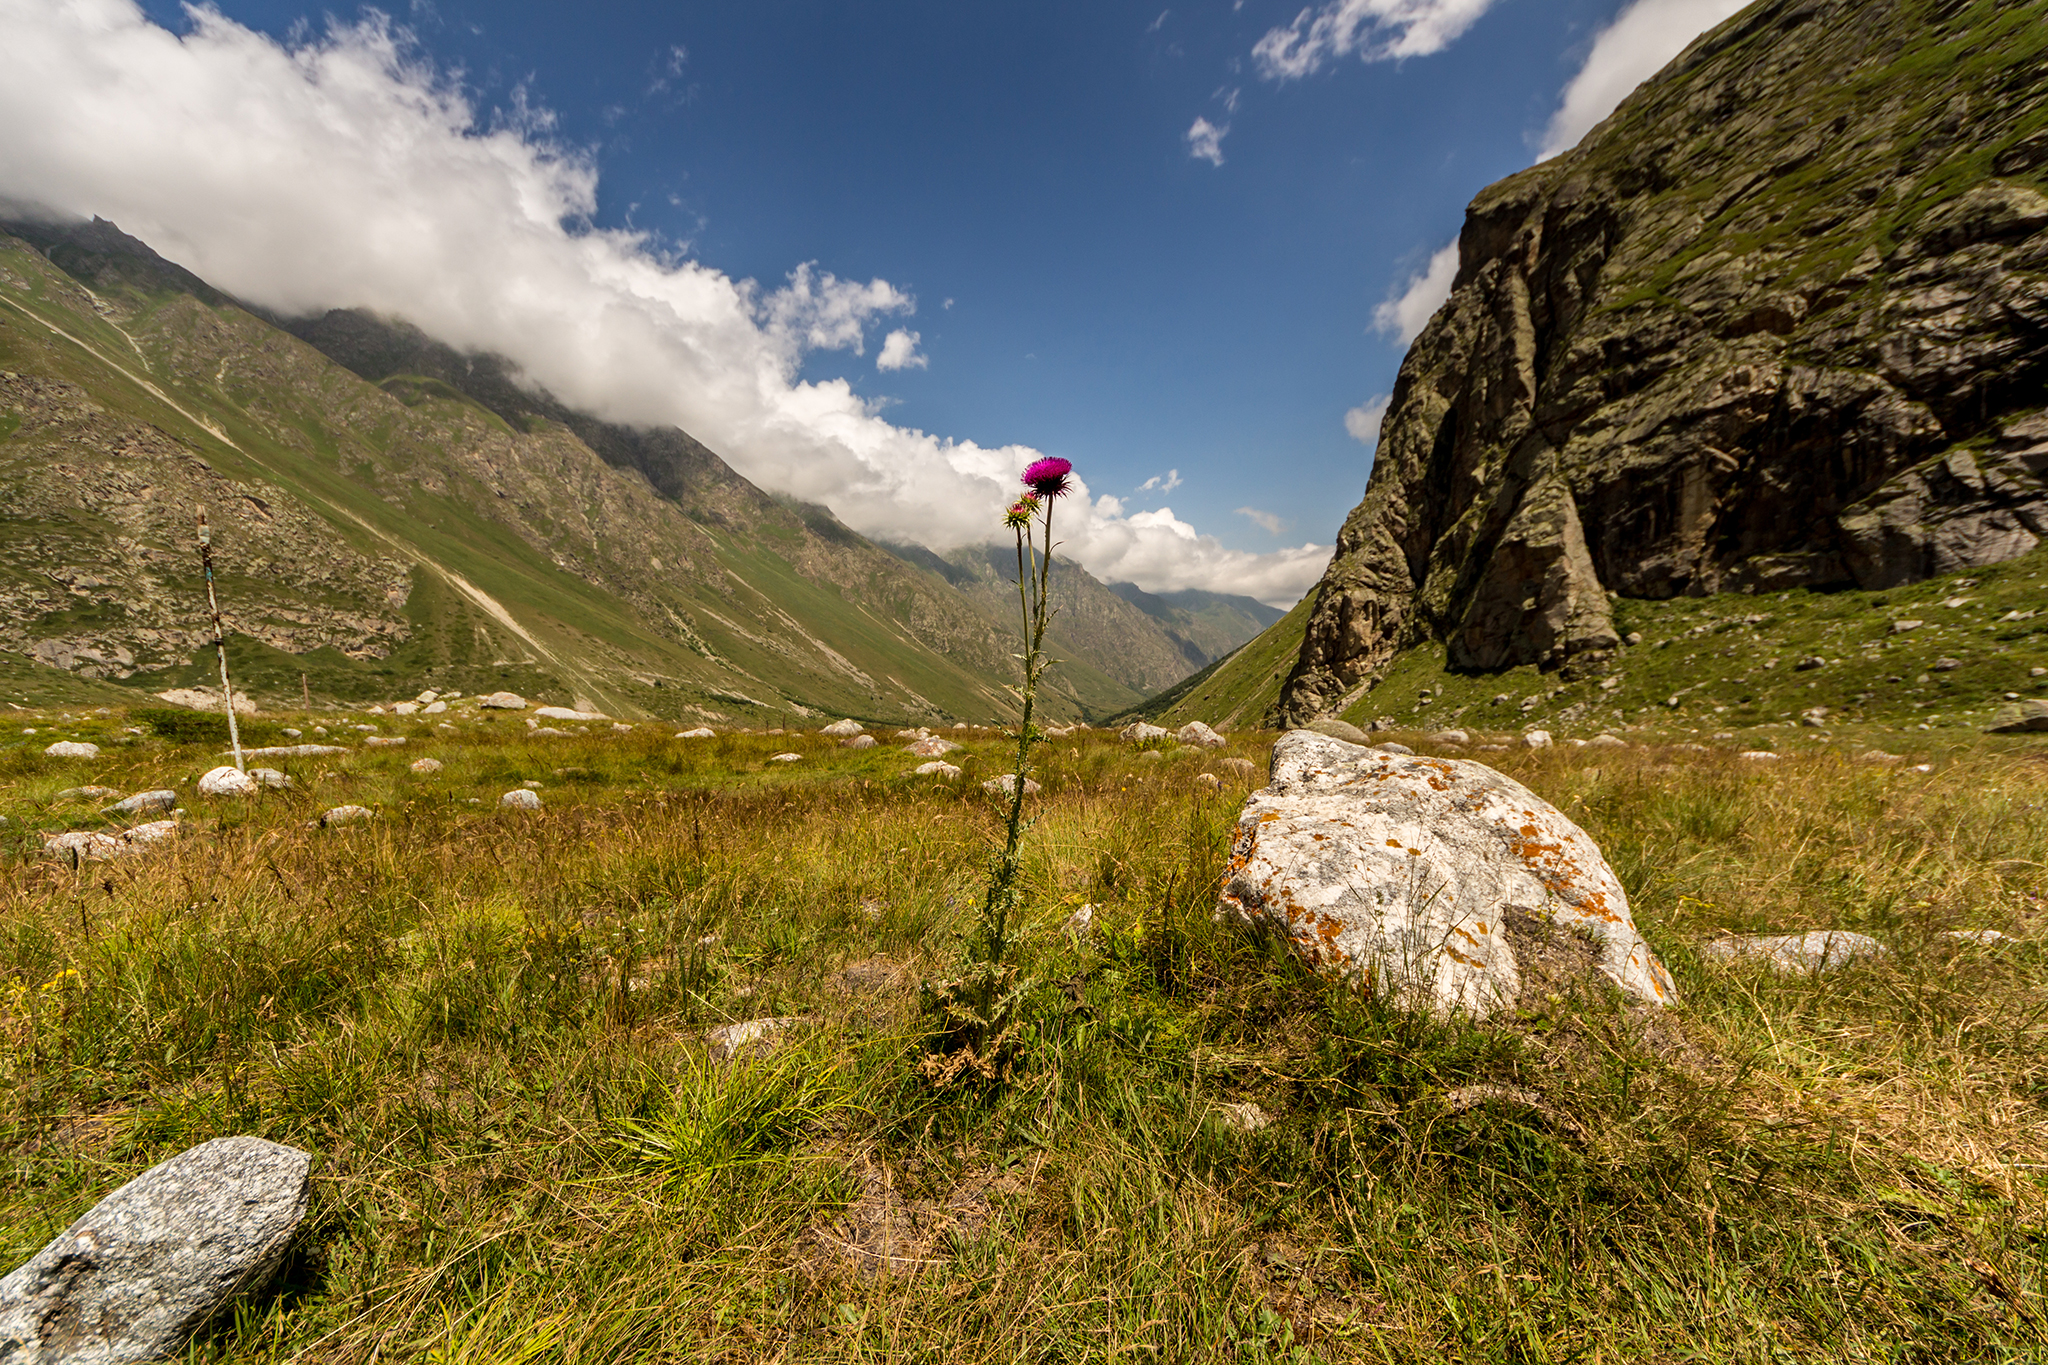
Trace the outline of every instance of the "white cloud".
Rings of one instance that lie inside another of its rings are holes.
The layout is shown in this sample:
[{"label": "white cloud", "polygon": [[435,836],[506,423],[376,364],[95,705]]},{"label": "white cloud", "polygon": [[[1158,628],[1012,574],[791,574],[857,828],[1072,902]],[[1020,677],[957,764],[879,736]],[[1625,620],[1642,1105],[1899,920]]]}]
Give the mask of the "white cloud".
[{"label": "white cloud", "polygon": [[1543,137],[1538,160],[1547,159],[1573,146],[1641,83],[1679,54],[1695,37],[1743,9],[1748,0],[1636,0],[1597,35],[1580,70],[1567,85]]},{"label": "white cloud", "polygon": [[1348,410],[1343,416],[1347,434],[1370,450],[1375,450],[1379,442],[1381,427],[1390,402],[1390,395],[1382,394],[1370,398],[1366,403]]},{"label": "white cloud", "polygon": [[1235,509],[1235,513],[1246,517],[1270,535],[1279,536],[1289,524],[1276,514],[1247,506]]},{"label": "white cloud", "polygon": [[1139,486],[1136,491],[1141,492],[1157,491],[1163,493],[1170,492],[1181,486],[1183,482],[1177,469],[1170,469],[1165,477],[1155,475]]},{"label": "white cloud", "polygon": [[1230,132],[1230,124],[1213,125],[1204,117],[1198,116],[1185,135],[1191,158],[1209,161],[1212,165],[1220,167],[1225,161],[1220,149],[1221,140]]},{"label": "white cloud", "polygon": [[[544,109],[483,116],[380,15],[284,46],[205,8],[189,10],[193,30],[181,38],[150,22],[130,0],[0,0],[0,42],[10,72],[0,89],[0,199],[59,214],[105,216],[220,288],[284,313],[354,306],[405,317],[450,345],[502,353],[562,400],[616,421],[683,426],[759,485],[825,504],[861,532],[945,548],[988,539],[1034,450],[1018,445],[993,448],[889,424],[842,379],[802,380],[804,354],[820,348],[860,352],[870,322],[914,310],[910,295],[885,281],[845,282],[806,263],[773,291],[671,254],[638,231],[591,228],[599,173],[590,156],[549,142]],[[1105,580],[1127,579],[1154,590],[1201,586],[1289,603],[1316,581],[1330,548],[1311,545],[1262,556],[1229,549],[1163,510],[1126,517],[1079,498],[1062,515],[1065,550]]]},{"label": "white cloud", "polygon": [[1272,28],[1255,45],[1252,53],[1263,77],[1279,81],[1302,78],[1321,68],[1329,60],[1355,54],[1368,63],[1437,53],[1459,37],[1490,8],[1493,0],[1328,0],[1319,10],[1304,7],[1289,26]]},{"label": "white cloud", "polygon": [[1372,328],[1384,334],[1395,335],[1402,346],[1411,343],[1450,295],[1459,263],[1458,245],[1455,240],[1433,254],[1424,270],[1411,276],[1397,291],[1374,309]]},{"label": "white cloud", "polygon": [[883,371],[895,371],[907,368],[928,368],[928,357],[916,351],[921,338],[917,332],[899,328],[888,333],[876,362],[877,368]]}]

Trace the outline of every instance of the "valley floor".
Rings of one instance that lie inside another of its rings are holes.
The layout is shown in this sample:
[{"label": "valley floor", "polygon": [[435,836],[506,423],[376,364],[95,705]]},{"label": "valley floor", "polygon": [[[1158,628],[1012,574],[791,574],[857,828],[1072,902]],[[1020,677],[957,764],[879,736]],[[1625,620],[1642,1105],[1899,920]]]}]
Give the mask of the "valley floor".
[{"label": "valley floor", "polygon": [[[202,1139],[249,1131],[314,1153],[313,1212],[278,1284],[199,1339],[192,1361],[1809,1361],[2041,1359],[2048,1343],[2048,740],[1896,730],[1800,740],[1775,761],[1633,734],[1627,747],[1468,750],[1552,800],[1602,844],[1682,999],[1654,1018],[1602,998],[1561,999],[1500,1029],[1418,1021],[1324,984],[1210,913],[1246,779],[1221,759],[1264,761],[1272,734],[1241,733],[1223,751],[1144,754],[1100,731],[1046,744],[1027,856],[1022,1069],[1002,1088],[934,1090],[918,1073],[927,1027],[919,989],[959,969],[1001,823],[978,783],[1005,770],[999,732],[969,732],[961,782],[915,777],[899,743],[851,751],[811,733],[672,740],[669,726],[544,738],[482,723],[455,734],[376,717],[408,744],[289,761],[294,787],[227,804],[191,794],[216,747],[154,738],[119,711],[14,712],[0,744],[0,1230],[0,1264],[15,1266],[121,1180]],[[105,827],[84,783],[181,792],[181,833],[126,858],[76,866],[41,855],[44,832]],[[1700,950],[1721,933],[1816,928],[1874,934],[1889,954],[1808,978],[1710,960]],[[788,1021],[774,1050],[713,1061],[707,1030],[763,1017]],[[96,761],[43,757],[60,737],[104,745]],[[498,795],[532,781],[542,810],[500,810]],[[316,817],[346,802],[374,818],[323,829]]]}]

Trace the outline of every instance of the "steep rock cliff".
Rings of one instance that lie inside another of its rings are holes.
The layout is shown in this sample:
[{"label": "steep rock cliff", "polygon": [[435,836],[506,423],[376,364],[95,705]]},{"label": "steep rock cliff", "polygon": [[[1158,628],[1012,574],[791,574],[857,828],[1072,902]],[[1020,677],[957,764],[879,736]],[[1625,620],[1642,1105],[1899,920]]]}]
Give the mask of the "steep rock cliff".
[{"label": "steep rock cliff", "polygon": [[1453,669],[1483,671],[1532,662],[1572,673],[1602,666],[1618,644],[1609,594],[1650,598],[1828,585],[1888,586],[2024,554],[2048,529],[2048,3],[1950,0],[1763,0],[1700,39],[1571,152],[1487,189],[1469,207],[1454,292],[1403,361],[1365,497],[1345,523],[1278,710],[1291,722],[1346,705],[1404,647],[1440,639]]}]

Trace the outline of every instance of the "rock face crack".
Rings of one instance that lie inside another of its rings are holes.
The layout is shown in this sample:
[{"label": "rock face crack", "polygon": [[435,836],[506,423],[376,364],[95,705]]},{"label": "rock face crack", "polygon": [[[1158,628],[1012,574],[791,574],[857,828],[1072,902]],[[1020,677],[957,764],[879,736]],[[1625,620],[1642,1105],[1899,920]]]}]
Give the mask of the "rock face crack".
[{"label": "rock face crack", "polygon": [[1601,667],[1616,645],[1608,593],[1649,598],[1846,584],[1879,588],[2016,557],[2048,532],[2048,145],[2038,129],[2048,98],[2032,33],[2048,22],[2048,0],[1997,6],[1931,6],[1923,0],[1765,0],[1705,36],[1570,152],[1487,188],[1468,208],[1453,293],[1405,357],[1364,497],[1343,526],[1278,709],[1285,724],[1303,724],[1355,692],[1405,647],[1437,639],[1454,669]]}]

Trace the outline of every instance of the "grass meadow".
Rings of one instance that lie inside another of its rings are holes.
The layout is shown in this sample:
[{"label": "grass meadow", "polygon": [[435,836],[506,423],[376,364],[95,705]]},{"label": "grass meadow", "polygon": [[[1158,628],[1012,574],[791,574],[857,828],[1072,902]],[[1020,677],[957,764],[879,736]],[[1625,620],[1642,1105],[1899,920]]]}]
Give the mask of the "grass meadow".
[{"label": "grass meadow", "polygon": [[[1903,763],[1856,763],[1839,744],[1769,762],[1659,746],[1475,753],[1556,803],[1601,842],[1683,994],[1680,1007],[1650,1016],[1591,990],[1491,1029],[1401,1015],[1302,973],[1264,941],[1210,919],[1233,822],[1273,736],[1236,735],[1226,751],[1143,754],[1099,731],[1047,743],[1026,851],[1028,925],[1019,945],[1023,1065],[1007,1084],[934,1087],[918,1073],[931,1026],[920,992],[960,968],[1001,822],[977,781],[1004,770],[1000,735],[972,733],[963,782],[914,777],[900,747],[848,751],[816,736],[741,734],[678,742],[661,729],[549,738],[486,726],[291,764],[295,787],[228,804],[188,797],[181,835],[129,858],[74,866],[41,856],[41,831],[102,827],[94,804],[56,795],[82,782],[190,790],[211,748],[138,737],[89,764],[41,758],[42,733],[0,753],[0,1252],[12,1267],[121,1181],[200,1140],[249,1131],[314,1153],[312,1212],[279,1280],[196,1340],[190,1361],[1179,1361],[1544,1362],[2035,1361],[2048,1343],[2048,744],[1892,737]],[[1812,978],[1701,959],[1715,934],[1817,927],[1873,933],[1890,954]],[[769,1016],[778,1045],[715,1061],[706,1031]],[[499,792],[538,780],[543,811],[500,811]],[[357,825],[308,826],[342,802],[379,812]],[[1995,946],[1948,937],[1956,929],[2000,929]],[[1063,927],[1082,904],[1096,907],[1085,937]],[[119,734],[118,715],[62,730]]]}]

